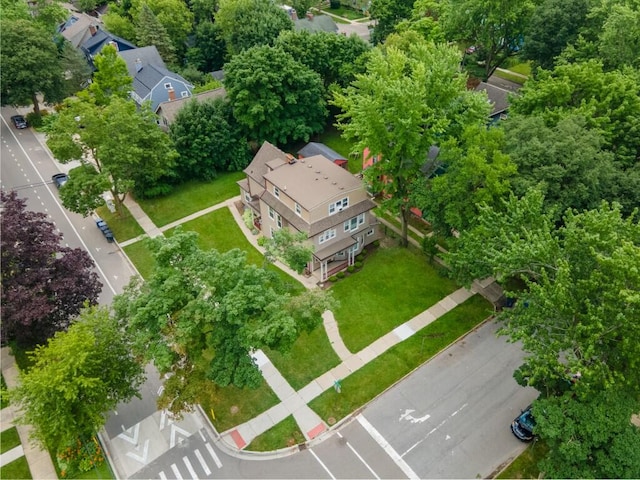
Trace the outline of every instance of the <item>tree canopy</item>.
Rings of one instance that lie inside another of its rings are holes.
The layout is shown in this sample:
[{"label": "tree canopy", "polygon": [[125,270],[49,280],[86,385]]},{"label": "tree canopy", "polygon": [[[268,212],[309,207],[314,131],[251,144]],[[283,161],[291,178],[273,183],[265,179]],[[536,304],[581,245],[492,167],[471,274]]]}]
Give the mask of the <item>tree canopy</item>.
[{"label": "tree canopy", "polygon": [[134,279],[121,295],[115,297],[114,306],[119,318],[135,338],[135,352],[154,362],[162,372],[174,372],[170,398],[164,392],[158,403],[176,412],[192,407],[194,386],[191,382],[205,377],[221,386],[256,387],[262,381],[260,372],[250,354],[257,349],[265,347],[287,350],[302,331],[310,331],[321,323],[321,314],[332,305],[323,291],[310,291],[294,296],[287,292],[282,280],[272,271],[248,264],[244,253],[236,249],[223,253],[214,250],[202,251],[197,244],[197,234],[193,232],[177,232],[169,238],[156,238],[148,241],[156,261],[154,271],[145,283]]},{"label": "tree canopy", "polygon": [[59,332],[44,345],[37,347],[31,355],[33,363],[29,370],[20,374],[20,385],[10,393],[10,398],[20,406],[23,413],[17,419],[18,423],[32,425],[32,438],[44,447],[56,453],[68,446],[75,445],[78,439],[93,435],[105,424],[107,412],[116,408],[118,403],[129,401],[133,396],[138,395],[138,390],[144,379],[144,370],[132,355],[126,335],[104,307],[91,307],[83,310],[74,324],[70,326],[67,332]]},{"label": "tree canopy", "polygon": [[170,127],[170,134],[179,155],[176,167],[177,173],[182,180],[195,179],[202,179],[209,180],[215,178],[220,171],[238,171],[246,167],[249,161],[249,148],[246,140],[241,134],[240,129],[233,117],[229,103],[226,99],[215,99],[201,102],[194,100],[187,103],[178,113],[175,120]]},{"label": "tree canopy", "polygon": [[3,339],[14,339],[28,347],[44,342],[56,332],[67,329],[73,317],[79,313],[84,304],[95,304],[102,287],[97,275],[93,270],[94,264],[87,251],[60,246],[62,236],[44,214],[26,210],[26,200],[18,198],[16,191],[8,193],[2,191],[1,242],[1,271],[2,335]]},{"label": "tree canopy", "polygon": [[327,113],[322,80],[318,74],[296,60],[280,47],[258,46],[245,51],[233,57],[225,67],[224,84],[236,119],[246,130],[250,139],[260,142],[267,140],[272,143],[283,144],[296,140],[308,141],[312,134],[323,130]]},{"label": "tree canopy", "polygon": [[255,46],[271,45],[282,31],[293,29],[293,23],[286,12],[278,5],[268,0],[221,0],[219,8],[215,15],[215,23],[219,29],[221,36],[225,40],[229,54],[231,57]]},{"label": "tree canopy", "polygon": [[387,44],[372,49],[365,74],[358,74],[351,86],[335,93],[333,103],[345,112],[340,114],[338,126],[348,138],[356,141],[355,147],[359,152],[368,147],[372,155],[380,156],[380,160],[366,171],[367,179],[372,182],[375,191],[385,193],[383,202],[391,211],[398,212],[402,222],[402,241],[407,245],[407,223],[410,206],[408,200],[413,180],[420,175],[430,147],[460,133],[465,126],[484,122],[488,114],[488,103],[480,96],[465,89],[465,77],[459,70],[460,56],[456,48],[445,45],[428,43],[413,35],[409,43],[406,36],[388,38]]}]

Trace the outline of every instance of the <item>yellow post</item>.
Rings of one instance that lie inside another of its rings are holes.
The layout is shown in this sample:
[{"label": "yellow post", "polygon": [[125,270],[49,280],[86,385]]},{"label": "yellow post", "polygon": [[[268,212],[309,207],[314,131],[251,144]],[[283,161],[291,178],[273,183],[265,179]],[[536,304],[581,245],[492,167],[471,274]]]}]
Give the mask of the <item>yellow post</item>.
[{"label": "yellow post", "polygon": [[212,419],[215,420],[215,416],[214,413],[213,408],[210,409],[211,413]]}]

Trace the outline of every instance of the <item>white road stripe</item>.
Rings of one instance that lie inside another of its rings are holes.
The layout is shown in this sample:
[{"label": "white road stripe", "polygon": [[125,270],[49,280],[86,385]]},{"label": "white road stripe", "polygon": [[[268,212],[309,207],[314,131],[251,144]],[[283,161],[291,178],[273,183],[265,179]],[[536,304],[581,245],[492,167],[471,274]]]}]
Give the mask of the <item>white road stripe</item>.
[{"label": "white road stripe", "polygon": [[176,479],[179,480],[183,480],[183,478],[180,473],[176,465],[177,464],[172,464],[171,467]]},{"label": "white road stripe", "polygon": [[309,450],[309,451],[328,474],[331,478],[331,479],[336,480],[336,478],[327,467],[320,459],[315,453],[313,450]]},{"label": "white road stripe", "polygon": [[189,472],[191,480],[199,480],[197,475],[192,466],[187,456],[183,456],[183,462],[184,462]]},{"label": "white road stripe", "polygon": [[211,472],[202,455],[198,449],[195,449],[195,454],[202,467],[205,472],[206,476],[211,474]]},{"label": "white road stripe", "polygon": [[346,445],[350,448],[360,461],[364,464],[374,477],[378,480],[380,480],[380,478],[376,473],[365,461],[349,442],[347,440]]},{"label": "white road stripe", "polygon": [[420,477],[416,474],[379,432],[366,420],[362,414],[358,414],[356,418],[358,421],[372,437],[385,451],[405,474],[410,480],[419,480]]},{"label": "white road stripe", "polygon": [[209,443],[206,443],[205,445],[208,451],[219,469],[220,468],[222,467],[222,463],[214,451],[212,447]]},{"label": "white road stripe", "polygon": [[160,471],[159,474],[160,479],[163,480],[167,480],[167,478],[164,472],[165,471]]}]

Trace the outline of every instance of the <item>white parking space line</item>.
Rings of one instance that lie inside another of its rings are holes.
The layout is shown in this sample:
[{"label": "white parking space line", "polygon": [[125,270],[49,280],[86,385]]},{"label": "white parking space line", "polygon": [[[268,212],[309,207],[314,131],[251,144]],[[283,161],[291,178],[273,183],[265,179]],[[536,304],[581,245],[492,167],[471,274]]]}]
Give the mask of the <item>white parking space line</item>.
[{"label": "white parking space line", "polygon": [[309,450],[309,451],[314,457],[318,462],[324,469],[331,478],[332,480],[336,480],[336,478],[327,467],[320,459],[315,453],[313,450]]},{"label": "white parking space line", "polygon": [[172,464],[171,467],[176,479],[179,480],[184,480],[179,471],[176,465],[177,464]]},{"label": "white parking space line", "polygon": [[198,449],[194,449],[196,450],[194,452],[203,469],[204,470],[206,475],[210,475],[211,471],[205,461],[202,455]]},{"label": "white parking space line", "polygon": [[163,480],[167,480],[166,473],[165,475],[164,471],[160,471],[159,474],[160,479]]},{"label": "white parking space line", "polygon": [[[377,480],[380,480],[380,478],[367,462],[361,456],[350,443],[350,442],[346,441],[346,444],[352,451],[356,456],[365,466]],[[338,437],[343,438],[341,434],[338,431]]]},{"label": "white parking space line", "polygon": [[183,462],[184,462],[188,470],[190,475],[190,479],[195,480],[199,480],[197,475],[190,462],[187,456],[183,456]]},{"label": "white parking space line", "polygon": [[209,443],[206,443],[205,445],[208,451],[216,464],[218,468],[222,468],[222,463],[214,451],[212,447]]},{"label": "white parking space line", "polygon": [[386,440],[366,419],[361,413],[356,418],[362,426],[371,436],[385,451],[405,474],[410,480],[419,480],[419,477]]}]

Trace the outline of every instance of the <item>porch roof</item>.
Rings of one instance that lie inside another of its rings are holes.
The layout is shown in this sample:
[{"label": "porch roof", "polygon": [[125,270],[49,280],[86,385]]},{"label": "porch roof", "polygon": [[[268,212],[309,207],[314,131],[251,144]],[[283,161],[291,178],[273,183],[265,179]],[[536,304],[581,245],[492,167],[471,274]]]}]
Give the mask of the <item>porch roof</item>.
[{"label": "porch roof", "polygon": [[331,244],[328,246],[315,252],[313,255],[318,261],[323,261],[329,258],[339,252],[356,244],[356,241],[352,238],[345,238],[343,239]]}]

